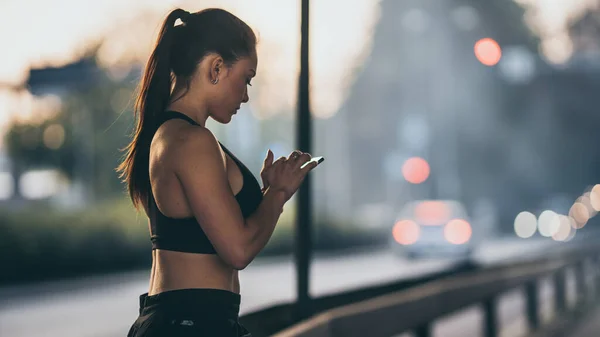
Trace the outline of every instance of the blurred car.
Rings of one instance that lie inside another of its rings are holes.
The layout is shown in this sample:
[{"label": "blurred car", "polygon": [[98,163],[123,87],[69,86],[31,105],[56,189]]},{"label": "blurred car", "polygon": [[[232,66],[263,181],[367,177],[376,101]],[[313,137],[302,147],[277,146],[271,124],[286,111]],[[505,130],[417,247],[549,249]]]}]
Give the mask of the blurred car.
[{"label": "blurred car", "polygon": [[468,259],[474,249],[473,229],[464,206],[459,202],[451,200],[421,200],[410,202],[404,206],[391,230],[390,243],[393,250],[404,255],[409,258],[430,257],[438,257]]}]

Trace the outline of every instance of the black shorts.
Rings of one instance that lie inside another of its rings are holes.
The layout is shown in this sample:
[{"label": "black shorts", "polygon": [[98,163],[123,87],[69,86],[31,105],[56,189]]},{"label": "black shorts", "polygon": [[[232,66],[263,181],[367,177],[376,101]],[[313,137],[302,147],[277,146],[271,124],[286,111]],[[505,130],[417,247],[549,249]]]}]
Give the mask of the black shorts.
[{"label": "black shorts", "polygon": [[169,337],[251,337],[251,334],[238,322],[240,301],[240,295],[229,291],[214,289],[185,289],[168,291],[150,296],[146,293],[139,296],[139,316],[129,330],[128,337]]}]

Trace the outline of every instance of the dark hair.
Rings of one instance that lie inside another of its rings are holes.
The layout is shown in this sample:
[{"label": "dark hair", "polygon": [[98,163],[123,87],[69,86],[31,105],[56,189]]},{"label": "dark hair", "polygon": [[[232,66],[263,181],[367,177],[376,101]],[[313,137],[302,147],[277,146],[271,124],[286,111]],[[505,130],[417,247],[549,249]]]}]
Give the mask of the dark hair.
[{"label": "dark hair", "polygon": [[[150,146],[154,135],[160,124],[160,114],[164,112],[170,102],[175,78],[184,81],[189,89],[189,81],[197,66],[206,54],[213,52],[219,54],[227,65],[233,64],[241,57],[248,56],[255,52],[256,36],[250,27],[234,15],[224,10],[210,8],[192,14],[182,9],[175,9],[164,20],[153,51],[147,63],[140,85],[134,113],[137,119],[131,142],[123,149],[126,153],[123,161],[117,168],[121,179],[126,182],[129,195],[136,209],[141,203],[145,208],[151,191],[150,185],[149,166]],[[183,24],[174,26],[178,18]]]}]

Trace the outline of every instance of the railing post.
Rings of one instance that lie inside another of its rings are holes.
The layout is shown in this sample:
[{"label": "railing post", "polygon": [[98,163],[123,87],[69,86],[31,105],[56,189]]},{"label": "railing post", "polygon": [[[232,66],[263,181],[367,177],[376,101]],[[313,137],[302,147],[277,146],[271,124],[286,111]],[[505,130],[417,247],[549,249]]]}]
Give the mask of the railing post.
[{"label": "railing post", "polygon": [[588,290],[588,286],[586,276],[586,261],[585,259],[578,262],[575,266],[574,272],[576,284],[577,292],[577,305],[585,305],[587,301]]},{"label": "railing post", "polygon": [[488,337],[498,337],[498,325],[497,312],[496,299],[497,298],[493,297],[488,299],[483,302],[484,312],[485,317],[484,318],[484,327],[483,336]]},{"label": "railing post", "polygon": [[540,322],[539,313],[539,305],[538,280],[536,279],[527,283],[525,287],[526,297],[526,306],[528,322],[529,322],[530,331],[536,331],[539,327],[539,320]]},{"label": "railing post", "polygon": [[431,325],[430,323],[426,323],[419,326],[414,329],[414,333],[415,337],[431,337],[432,335],[431,329]]},{"label": "railing post", "polygon": [[555,312],[557,315],[565,311],[566,307],[566,293],[565,280],[566,272],[565,268],[560,268],[562,269],[557,270],[554,276]]}]

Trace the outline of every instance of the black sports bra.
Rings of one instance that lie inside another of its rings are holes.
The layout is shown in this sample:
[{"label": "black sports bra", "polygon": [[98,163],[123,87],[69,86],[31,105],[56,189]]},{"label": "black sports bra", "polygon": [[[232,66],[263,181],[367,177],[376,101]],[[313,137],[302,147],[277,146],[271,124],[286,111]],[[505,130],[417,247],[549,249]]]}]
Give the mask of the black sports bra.
[{"label": "black sports bra", "polygon": [[[153,195],[150,193],[148,203],[152,249],[158,249],[183,252],[207,254],[216,254],[214,247],[202,229],[200,225],[194,217],[182,218],[170,218],[161,213],[157,206]],[[243,187],[235,196],[244,218],[246,218],[256,210],[262,200],[263,197],[260,185],[249,169],[224,146],[219,142],[220,146],[228,156],[230,156],[239,168],[243,176]],[[161,121],[161,124],[171,119],[182,119],[194,125],[198,125],[195,121],[186,115],[175,111],[166,111]]]}]

